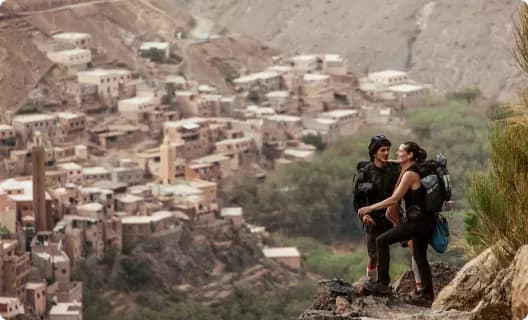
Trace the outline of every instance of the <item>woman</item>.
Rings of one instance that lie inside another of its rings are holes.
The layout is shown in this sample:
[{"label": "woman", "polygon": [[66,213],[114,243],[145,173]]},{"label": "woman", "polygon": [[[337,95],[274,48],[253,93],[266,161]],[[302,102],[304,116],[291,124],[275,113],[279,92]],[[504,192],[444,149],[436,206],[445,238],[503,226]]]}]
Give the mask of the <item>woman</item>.
[{"label": "woman", "polygon": [[435,215],[427,215],[421,210],[425,203],[426,190],[421,181],[421,177],[417,165],[425,160],[427,156],[426,152],[414,142],[405,142],[398,148],[397,159],[401,166],[402,173],[400,182],[392,196],[382,201],[358,210],[358,214],[362,217],[369,214],[373,211],[393,206],[403,199],[405,201],[406,217],[405,221],[379,236],[376,240],[378,259],[378,281],[374,283],[365,283],[365,289],[373,293],[387,295],[391,294],[389,273],[390,255],[389,246],[395,243],[409,240],[413,241],[413,256],[418,267],[422,282],[422,288],[410,297],[408,302],[420,305],[430,305],[434,297],[431,272],[427,257],[427,248],[435,226]]}]

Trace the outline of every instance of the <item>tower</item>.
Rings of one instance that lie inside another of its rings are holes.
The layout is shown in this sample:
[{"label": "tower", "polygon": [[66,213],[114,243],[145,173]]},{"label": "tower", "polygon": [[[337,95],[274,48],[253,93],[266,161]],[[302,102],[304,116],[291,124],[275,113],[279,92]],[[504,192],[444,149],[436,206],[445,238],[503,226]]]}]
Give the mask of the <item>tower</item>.
[{"label": "tower", "polygon": [[35,220],[35,232],[52,230],[51,219],[46,210],[46,205],[45,190],[46,186],[45,175],[45,150],[40,132],[36,132],[33,137],[32,156],[32,177],[33,205],[33,209]]},{"label": "tower", "polygon": [[170,184],[174,183],[176,173],[175,170],[175,165],[176,155],[175,148],[170,144],[169,137],[165,135],[163,142],[160,146],[160,167],[159,176],[162,184]]}]

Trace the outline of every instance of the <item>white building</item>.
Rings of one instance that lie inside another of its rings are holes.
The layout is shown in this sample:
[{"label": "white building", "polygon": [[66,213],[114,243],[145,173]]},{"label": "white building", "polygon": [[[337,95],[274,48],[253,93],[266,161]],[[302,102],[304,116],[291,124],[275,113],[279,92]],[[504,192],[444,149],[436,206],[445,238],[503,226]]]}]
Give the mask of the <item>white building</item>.
[{"label": "white building", "polygon": [[305,74],[303,78],[302,87],[302,93],[308,96],[318,95],[323,91],[329,88],[330,78],[328,75],[322,74]]},{"label": "white building", "polygon": [[284,88],[291,91],[296,89],[298,85],[300,76],[298,71],[291,66],[287,65],[276,65],[268,68],[266,71],[280,74],[282,78],[282,84]]},{"label": "white building", "polygon": [[67,163],[62,163],[57,165],[58,169],[59,170],[66,173],[67,177],[67,181],[68,183],[72,183],[80,185],[82,183],[82,179],[83,175],[82,173],[83,167],[73,162],[69,162]]},{"label": "white building", "polygon": [[82,303],[74,301],[70,303],[58,303],[52,307],[49,313],[49,320],[82,320]]},{"label": "white building", "polygon": [[48,52],[47,56],[52,62],[72,68],[75,70],[81,70],[85,69],[88,63],[91,62],[92,58],[90,50],[82,49],[70,49],[72,50],[67,50],[52,52]]},{"label": "white building", "polygon": [[280,90],[281,86],[281,75],[275,72],[271,72],[263,72],[255,73],[240,77],[232,81],[239,90],[245,91],[249,91],[253,90],[258,91],[264,94],[271,91],[275,91]]},{"label": "white building", "polygon": [[382,84],[386,86],[391,86],[403,83],[406,83],[409,79],[407,73],[403,71],[391,70],[383,70],[385,71],[374,72],[368,74],[368,79],[373,82]]},{"label": "white building", "polygon": [[16,133],[13,127],[9,125],[0,124],[0,142],[15,138],[16,134]]},{"label": "white building", "polygon": [[299,55],[295,56],[290,59],[292,65],[296,70],[304,72],[312,72],[316,70],[318,66],[318,59],[316,55],[306,54],[302,54],[304,55]]},{"label": "white building", "polygon": [[118,105],[118,110],[121,115],[126,119],[136,122],[140,122],[143,117],[144,113],[151,110],[155,107],[156,103],[155,98],[151,96],[139,96],[134,98],[119,100]]},{"label": "white building", "polygon": [[[0,318],[10,319],[14,319],[18,316],[24,315],[24,307],[19,298],[15,297],[0,297]],[[0,241],[0,245],[4,245],[1,243]]]},{"label": "white building", "polygon": [[220,214],[221,217],[227,220],[229,220],[236,226],[240,226],[243,222],[243,211],[241,207],[225,207],[221,209]]},{"label": "white building", "polygon": [[273,248],[264,248],[263,251],[264,257],[275,260],[280,263],[284,264],[292,268],[297,270],[301,269],[301,257],[300,253],[296,247],[277,247]]},{"label": "white building", "polygon": [[288,91],[273,91],[266,94],[266,99],[269,101],[270,105],[276,112],[281,113],[285,113],[289,111],[287,107],[289,106],[287,106],[290,101],[290,95]]},{"label": "white building", "polygon": [[141,183],[143,180],[144,173],[144,169],[140,167],[137,163],[129,159],[121,159],[119,162],[119,167],[113,168],[111,172],[112,178],[112,182],[117,183],[124,183],[128,185],[133,185]]},{"label": "white building", "polygon": [[94,69],[96,70],[82,71],[77,74],[78,82],[82,84],[88,84],[97,85],[98,91],[99,96],[106,98],[114,98],[119,96],[119,86],[123,85],[132,80],[132,75],[130,71],[121,69]]},{"label": "white building", "polygon": [[319,114],[318,117],[322,119],[328,119],[335,120],[338,126],[340,136],[350,135],[357,132],[361,123],[359,110],[349,110],[341,109],[339,110],[335,110]]},{"label": "white building", "polygon": [[388,89],[389,92],[393,94],[395,100],[403,106],[412,106],[423,102],[425,98],[429,92],[429,88],[427,86],[416,84],[398,84],[400,85],[390,86]]},{"label": "white building", "polygon": [[334,75],[346,75],[348,71],[348,60],[340,55],[336,54],[325,54],[322,59],[323,60],[322,71],[327,74]]},{"label": "white building", "polygon": [[87,167],[82,169],[82,175],[83,183],[88,185],[99,181],[104,180],[110,181],[111,179],[111,172],[107,169],[103,167]]},{"label": "white building", "polygon": [[38,131],[53,141],[60,142],[63,140],[65,134],[64,130],[59,127],[57,116],[48,114],[27,114],[25,115],[17,115],[12,120],[12,125],[16,133],[21,136],[21,137],[24,142],[32,139],[34,132]]},{"label": "white building", "polygon": [[60,33],[53,36],[53,39],[57,42],[65,45],[66,47],[82,49],[90,49],[91,45],[91,35],[86,33],[69,32],[65,33]]}]

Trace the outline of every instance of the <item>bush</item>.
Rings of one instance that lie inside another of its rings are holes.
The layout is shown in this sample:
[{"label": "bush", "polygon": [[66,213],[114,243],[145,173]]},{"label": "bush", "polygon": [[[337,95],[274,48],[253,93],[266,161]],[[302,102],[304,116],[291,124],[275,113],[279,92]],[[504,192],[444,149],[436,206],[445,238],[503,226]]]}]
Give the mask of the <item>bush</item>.
[{"label": "bush", "polygon": [[322,136],[319,134],[315,135],[313,134],[309,134],[302,137],[302,142],[306,144],[312,145],[318,149],[316,150],[322,151],[326,148],[326,144],[323,140]]},{"label": "bush", "polygon": [[151,48],[151,49],[144,51],[141,52],[142,57],[147,58],[153,62],[160,63],[164,62],[165,60],[165,53],[161,50],[159,50],[155,48]]},{"label": "bush", "polygon": [[503,121],[496,122],[494,130],[490,137],[491,147],[491,160],[488,170],[477,173],[473,178],[470,191],[470,202],[476,214],[469,225],[468,231],[469,235],[477,240],[477,246],[484,247],[491,247],[494,251],[503,261],[508,262],[513,258],[520,246],[528,243],[528,221],[526,214],[528,206],[528,144],[526,138],[528,134],[528,108],[523,108],[522,113]]},{"label": "bush", "polygon": [[126,257],[121,260],[121,264],[122,270],[120,274],[120,279],[124,285],[128,288],[137,289],[142,288],[153,283],[154,278],[150,269],[150,262],[146,259],[142,258],[135,256],[137,257]]}]

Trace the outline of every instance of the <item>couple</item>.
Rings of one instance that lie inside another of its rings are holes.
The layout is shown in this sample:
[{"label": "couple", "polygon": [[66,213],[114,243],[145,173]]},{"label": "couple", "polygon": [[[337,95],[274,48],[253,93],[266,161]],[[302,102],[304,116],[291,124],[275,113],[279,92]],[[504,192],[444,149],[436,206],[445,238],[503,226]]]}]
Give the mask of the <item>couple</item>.
[{"label": "couple", "polygon": [[400,145],[397,152],[397,160],[393,162],[388,161],[391,142],[384,136],[373,136],[369,146],[370,162],[359,170],[355,178],[354,189],[354,206],[360,218],[366,227],[368,256],[367,280],[364,284],[364,289],[374,294],[383,295],[391,295],[389,271],[390,257],[389,245],[396,243],[411,244],[412,259],[417,288],[408,298],[408,302],[419,305],[430,305],[434,298],[431,272],[427,257],[428,243],[432,236],[435,225],[435,215],[420,215],[420,218],[410,219],[410,214],[406,214],[400,223],[400,207],[405,213],[417,209],[424,208],[425,202],[426,190],[421,181],[421,177],[417,165],[425,160],[427,156],[426,152],[417,144],[413,142],[405,142]]}]

